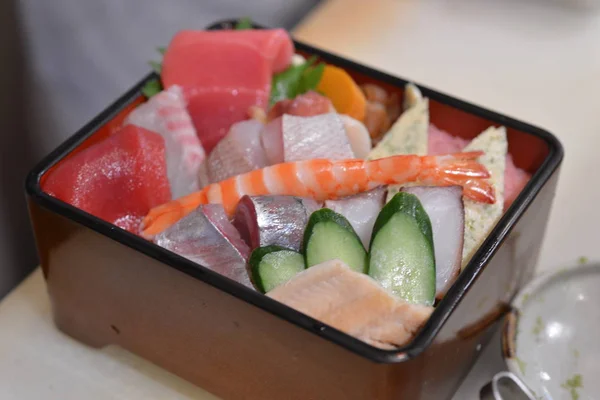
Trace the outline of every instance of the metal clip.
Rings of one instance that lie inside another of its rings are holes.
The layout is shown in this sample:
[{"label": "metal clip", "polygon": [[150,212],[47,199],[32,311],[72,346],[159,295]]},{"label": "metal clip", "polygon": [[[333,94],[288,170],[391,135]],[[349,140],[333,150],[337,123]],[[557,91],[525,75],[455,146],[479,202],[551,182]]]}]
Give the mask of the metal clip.
[{"label": "metal clip", "polygon": [[480,392],[480,400],[536,400],[535,396],[532,392],[517,376],[510,372],[500,372],[493,377],[492,381],[483,387]]}]

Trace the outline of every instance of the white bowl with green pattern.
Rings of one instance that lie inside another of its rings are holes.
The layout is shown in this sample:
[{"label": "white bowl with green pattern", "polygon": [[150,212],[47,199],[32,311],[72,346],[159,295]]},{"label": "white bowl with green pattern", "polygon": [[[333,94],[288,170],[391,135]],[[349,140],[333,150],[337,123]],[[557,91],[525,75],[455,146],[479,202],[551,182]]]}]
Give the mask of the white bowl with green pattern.
[{"label": "white bowl with green pattern", "polygon": [[559,400],[600,400],[600,264],[589,264],[545,274],[535,279],[520,292],[513,302],[513,309],[507,318],[503,335],[503,351],[509,370],[526,384],[538,399]]}]

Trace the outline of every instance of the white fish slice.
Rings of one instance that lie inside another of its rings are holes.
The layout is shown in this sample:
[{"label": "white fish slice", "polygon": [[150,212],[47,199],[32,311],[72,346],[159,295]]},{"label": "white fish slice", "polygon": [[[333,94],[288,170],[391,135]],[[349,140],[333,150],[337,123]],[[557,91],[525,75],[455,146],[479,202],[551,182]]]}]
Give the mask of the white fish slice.
[{"label": "white fish slice", "polygon": [[334,160],[339,159],[351,159],[355,157],[351,147],[342,121],[339,115],[335,113],[328,113],[315,116],[307,117],[292,116],[287,114],[282,116],[282,124],[284,159],[285,162],[298,161],[309,159],[325,158]]},{"label": "white fish slice", "polygon": [[403,187],[402,191],[416,195],[430,218],[432,227],[436,267],[436,298],[440,299],[454,282],[460,273],[462,258],[464,231],[464,220],[463,191],[461,186],[440,187],[426,186]]},{"label": "white fish slice", "polygon": [[350,159],[355,158],[342,120],[337,113],[327,113],[314,116],[304,117],[285,114],[269,123],[263,132],[262,143],[271,164],[311,159],[324,158],[335,160],[340,159]]},{"label": "white fish slice", "polygon": [[218,204],[210,204],[201,206],[169,228],[156,236],[154,240],[156,244],[249,287],[254,288],[250,280],[246,265],[250,250],[235,228],[229,221],[222,206]]},{"label": "white fish slice", "polygon": [[372,144],[371,138],[369,132],[363,123],[345,114],[340,114],[348,139],[355,157],[356,158],[366,158],[371,150]]},{"label": "white fish slice", "polygon": [[215,147],[209,155],[204,166],[202,167],[203,171],[198,175],[207,181],[202,184],[207,184],[221,181],[233,176],[245,173],[253,170],[262,168],[269,165],[265,152],[261,144],[260,135],[265,125],[256,120],[247,120],[233,124],[228,133]]},{"label": "white fish slice", "polygon": [[165,139],[167,174],[173,198],[178,198],[198,190],[197,174],[201,164],[205,158],[205,152],[198,138],[190,116],[187,111],[182,89],[178,86],[172,86],[167,90],[163,91],[152,97],[145,103],[133,110],[125,120],[125,124],[132,124],[150,130],[159,134]]},{"label": "white fish slice", "polygon": [[398,299],[386,291],[367,275],[354,271],[340,260],[332,260],[309,268],[297,275],[289,281],[266,294],[268,296],[311,317],[375,346],[386,348],[401,346],[409,342],[433,311],[433,307],[410,304]]},{"label": "white fish slice", "polygon": [[369,248],[373,227],[379,213],[384,204],[386,193],[385,187],[379,187],[372,190],[355,195],[335,200],[326,200],[324,206],[344,216],[350,223],[361,240],[366,250],[370,249]]}]

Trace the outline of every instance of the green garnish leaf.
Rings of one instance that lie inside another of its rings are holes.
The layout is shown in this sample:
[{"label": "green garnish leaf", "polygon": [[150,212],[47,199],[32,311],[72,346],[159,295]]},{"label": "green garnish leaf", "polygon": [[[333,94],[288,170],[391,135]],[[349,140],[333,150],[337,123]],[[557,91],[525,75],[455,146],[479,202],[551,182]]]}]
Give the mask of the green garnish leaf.
[{"label": "green garnish leaf", "polygon": [[294,98],[298,93],[301,78],[306,68],[306,64],[302,64],[300,65],[292,65],[285,70],[273,76],[270,100],[271,106],[281,100]]},{"label": "green garnish leaf", "polygon": [[160,74],[162,69],[162,64],[159,62],[154,61],[150,61],[149,64],[154,71],[158,74]]},{"label": "green garnish leaf", "polygon": [[241,18],[235,26],[234,29],[237,30],[242,30],[253,29],[253,25],[252,20],[248,17],[243,17],[245,18]]},{"label": "green garnish leaf", "polygon": [[158,47],[157,50],[161,55],[164,55],[166,51],[166,47]]},{"label": "green garnish leaf", "polygon": [[317,59],[313,56],[301,65],[292,65],[285,70],[273,76],[270,100],[271,105],[285,99],[292,99],[311,90],[315,90],[321,80],[325,66],[324,62],[314,66]]},{"label": "green garnish leaf", "polygon": [[321,80],[325,67],[325,63],[321,63],[316,66],[311,68],[308,68],[302,77],[300,82],[300,86],[299,93],[304,93],[310,90],[316,89],[316,88]]},{"label": "green garnish leaf", "polygon": [[145,97],[150,98],[155,95],[162,91],[162,86],[161,82],[157,79],[154,79],[147,82],[142,89],[142,93],[143,93]]}]

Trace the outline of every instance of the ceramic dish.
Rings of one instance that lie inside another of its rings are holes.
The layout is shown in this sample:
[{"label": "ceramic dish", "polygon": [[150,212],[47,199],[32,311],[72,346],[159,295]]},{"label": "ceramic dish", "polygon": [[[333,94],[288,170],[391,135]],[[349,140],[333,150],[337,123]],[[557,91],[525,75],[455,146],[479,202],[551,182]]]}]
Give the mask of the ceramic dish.
[{"label": "ceramic dish", "polygon": [[[513,301],[513,309],[507,318],[503,335],[503,352],[509,371],[519,380],[531,389],[534,399],[555,400],[590,400],[600,398],[600,364],[597,360],[600,355],[600,344],[597,339],[597,333],[600,328],[600,264],[577,267],[543,275],[528,284]],[[483,397],[493,399],[512,399],[501,394],[496,389],[496,397]],[[497,379],[496,387],[507,386]],[[504,374],[498,377],[512,378]]]}]

